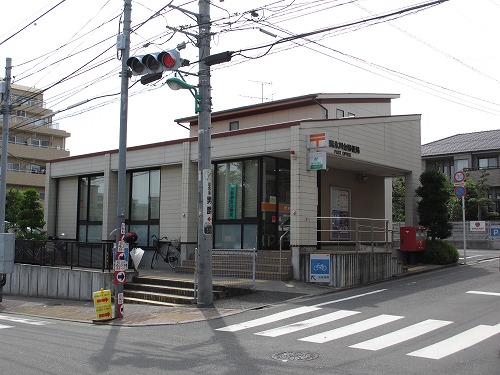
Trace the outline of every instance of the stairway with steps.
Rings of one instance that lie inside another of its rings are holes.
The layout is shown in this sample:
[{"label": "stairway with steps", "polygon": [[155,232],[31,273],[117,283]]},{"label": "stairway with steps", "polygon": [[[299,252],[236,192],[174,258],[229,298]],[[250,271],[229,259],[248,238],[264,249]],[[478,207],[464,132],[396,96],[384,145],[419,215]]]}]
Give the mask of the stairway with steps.
[{"label": "stairway with steps", "polygon": [[[194,292],[194,281],[186,279],[152,276],[135,276],[132,282],[124,284],[124,300],[128,303],[137,303],[168,306],[184,306],[196,303]],[[223,285],[213,284],[213,300],[239,294],[248,293],[250,290],[246,288],[227,287]]]},{"label": "stairway with steps", "polygon": [[[293,273],[291,261],[291,250],[282,250],[280,255],[280,250],[258,250],[256,260],[256,279],[267,280],[280,280],[284,281],[289,280],[293,277]],[[245,268],[237,259],[232,263],[226,259],[222,260],[214,257],[212,261],[213,277],[222,277],[235,272],[240,272],[242,277],[251,278],[251,267],[247,263]],[[195,260],[184,260],[181,265],[176,268],[175,272],[181,274],[193,274],[195,271]],[[281,260],[281,271],[280,268],[280,258]],[[232,256],[230,254],[228,258]]]}]

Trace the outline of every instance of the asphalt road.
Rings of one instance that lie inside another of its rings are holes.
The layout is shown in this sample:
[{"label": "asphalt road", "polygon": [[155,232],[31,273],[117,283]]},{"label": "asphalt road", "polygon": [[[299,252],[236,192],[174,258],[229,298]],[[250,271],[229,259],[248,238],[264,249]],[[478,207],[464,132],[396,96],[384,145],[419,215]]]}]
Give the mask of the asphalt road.
[{"label": "asphalt road", "polygon": [[95,325],[0,314],[0,374],[7,374],[216,374],[305,374],[383,374],[406,375],[416,374],[491,375],[500,373],[500,276],[498,259],[488,260],[483,256],[468,259],[467,266],[460,266],[312,298],[301,298],[223,318],[195,323],[150,327],[126,327]]}]

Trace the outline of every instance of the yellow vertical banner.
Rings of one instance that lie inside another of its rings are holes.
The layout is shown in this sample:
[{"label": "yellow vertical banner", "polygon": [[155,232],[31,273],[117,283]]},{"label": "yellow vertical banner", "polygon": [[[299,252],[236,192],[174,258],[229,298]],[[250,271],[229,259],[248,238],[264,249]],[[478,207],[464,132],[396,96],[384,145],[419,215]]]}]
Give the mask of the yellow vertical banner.
[{"label": "yellow vertical banner", "polygon": [[111,290],[105,290],[102,288],[98,291],[93,293],[94,304],[96,313],[96,320],[100,321],[103,320],[108,320],[112,319],[111,295]]}]

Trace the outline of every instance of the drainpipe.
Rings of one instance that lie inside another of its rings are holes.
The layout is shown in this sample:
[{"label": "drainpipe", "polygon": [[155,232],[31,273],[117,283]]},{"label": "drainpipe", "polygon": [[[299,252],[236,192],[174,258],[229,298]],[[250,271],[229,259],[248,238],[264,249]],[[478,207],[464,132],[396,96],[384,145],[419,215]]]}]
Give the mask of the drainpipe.
[{"label": "drainpipe", "polygon": [[315,98],[316,99],[313,99],[315,103],[319,105],[319,106],[325,110],[325,119],[329,119],[329,114],[328,109],[324,106]]}]

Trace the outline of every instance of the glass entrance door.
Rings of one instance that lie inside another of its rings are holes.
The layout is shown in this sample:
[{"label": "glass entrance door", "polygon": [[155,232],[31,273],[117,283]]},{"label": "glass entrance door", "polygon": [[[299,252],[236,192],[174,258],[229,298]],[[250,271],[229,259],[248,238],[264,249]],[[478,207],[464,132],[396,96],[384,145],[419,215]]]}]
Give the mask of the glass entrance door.
[{"label": "glass entrance door", "polygon": [[[279,249],[280,236],[288,229],[290,210],[290,168],[288,160],[269,158],[263,158],[262,179],[262,185],[261,210],[260,214],[261,218],[261,242],[260,244],[262,249]],[[289,246],[287,242],[284,247]]]}]

